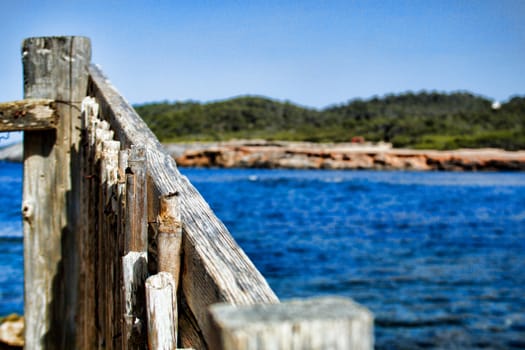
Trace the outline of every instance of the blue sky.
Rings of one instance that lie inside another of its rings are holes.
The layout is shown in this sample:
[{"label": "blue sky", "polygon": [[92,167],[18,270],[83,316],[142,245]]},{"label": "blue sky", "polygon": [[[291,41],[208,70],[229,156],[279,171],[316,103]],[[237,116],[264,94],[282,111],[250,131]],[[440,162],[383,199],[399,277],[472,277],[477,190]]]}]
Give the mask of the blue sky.
[{"label": "blue sky", "polygon": [[2,45],[0,60],[0,102],[22,98],[20,46],[23,39],[32,36],[63,35],[83,35],[92,38],[93,62],[100,64],[113,83],[131,103],[166,100],[217,100],[245,94],[261,95],[319,108],[353,99],[409,91],[431,90],[448,91],[467,90],[502,102],[514,95],[525,95],[525,0],[484,0],[340,1],[292,1],[288,0],[244,1],[73,1],[34,1],[14,0],[1,2],[0,36]]}]

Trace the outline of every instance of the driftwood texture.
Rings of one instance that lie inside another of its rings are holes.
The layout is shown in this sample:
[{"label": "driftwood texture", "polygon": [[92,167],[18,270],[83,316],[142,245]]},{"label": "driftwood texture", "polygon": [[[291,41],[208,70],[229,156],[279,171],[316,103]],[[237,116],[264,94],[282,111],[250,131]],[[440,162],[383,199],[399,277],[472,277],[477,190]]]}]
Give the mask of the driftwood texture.
[{"label": "driftwood texture", "polygon": [[26,39],[22,46],[25,99],[49,99],[62,102],[55,105],[60,121],[54,130],[26,131],[24,139],[24,175],[23,198],[25,294],[25,329],[26,349],[69,349],[78,348],[76,341],[78,323],[83,316],[78,311],[79,279],[78,240],[84,233],[84,227],[80,225],[81,209],[80,199],[81,167],[79,153],[81,135],[80,102],[86,95],[88,79],[87,68],[90,61],[90,40],[82,37],[48,37]]},{"label": "driftwood texture", "polygon": [[[142,145],[146,148],[148,176],[156,194],[156,198],[178,192],[183,226],[183,240],[182,244],[184,257],[181,280],[182,297],[188,306],[189,314],[179,315],[185,324],[196,324],[200,330],[188,330],[188,334],[203,334],[204,339],[196,339],[195,343],[206,341],[210,335],[210,327],[206,307],[217,302],[227,302],[235,304],[276,303],[278,299],[263,277],[232,237],[221,221],[217,218],[206,202],[185,176],[180,174],[173,159],[164,149],[157,139],[133,109],[108,81],[98,67],[91,65],[89,69],[91,82],[89,94],[95,97],[100,106],[102,117],[109,121],[123,147],[127,148],[133,144]],[[182,345],[192,347],[190,337],[181,334]],[[186,332],[181,326],[181,332]]]},{"label": "driftwood texture", "polygon": [[118,158],[120,147],[120,142],[112,140],[106,140],[102,142],[102,149],[100,158],[101,200],[99,207],[102,220],[99,232],[98,245],[98,258],[96,262],[98,266],[97,272],[99,301],[99,317],[104,325],[103,334],[105,349],[114,349],[116,345],[116,338],[120,333],[119,327],[121,319],[121,314],[117,314],[115,310],[117,306],[119,291],[115,286],[120,284],[120,280],[118,276],[117,270],[120,265],[120,256],[117,244],[117,237],[116,237],[118,221],[117,212],[118,212],[116,195],[118,175]]},{"label": "driftwood texture", "polygon": [[[121,265],[120,257],[114,243],[116,230],[116,204],[114,196],[117,174],[118,155],[120,143],[112,139],[114,135],[107,122],[99,120],[97,116],[98,105],[92,99],[86,98],[82,103],[87,131],[85,144],[89,155],[86,161],[87,173],[84,177],[90,180],[83,189],[82,196],[87,195],[88,216],[83,219],[87,222],[88,232],[87,237],[82,237],[81,284],[84,288],[93,292],[83,292],[82,297],[81,310],[91,316],[81,325],[82,333],[81,339],[83,347],[94,349],[98,348],[113,349],[115,342],[115,334],[119,334],[118,327],[122,316],[114,317],[115,297],[113,290],[116,280],[115,267]],[[90,271],[90,275],[85,275],[85,271]]]},{"label": "driftwood texture", "polygon": [[177,341],[176,338],[176,331],[175,314],[172,306],[175,302],[175,282],[173,276],[167,272],[162,272],[150,277],[146,281],[146,298],[148,330],[148,348],[152,350],[171,350],[176,348]]},{"label": "driftwood texture", "polygon": [[27,99],[25,100],[2,103],[0,103],[0,132],[9,131],[40,130],[47,130],[56,128],[58,121],[58,117],[54,100],[46,99]]},{"label": "driftwood texture", "polygon": [[81,149],[80,154],[83,160],[82,165],[83,176],[80,197],[83,213],[81,217],[84,233],[79,239],[80,285],[79,301],[80,315],[78,326],[78,348],[87,349],[97,349],[98,340],[96,323],[97,307],[96,299],[97,291],[95,280],[96,272],[95,266],[97,250],[98,215],[100,178],[95,174],[99,174],[100,170],[96,165],[95,156],[95,132],[98,122],[98,105],[94,99],[87,97],[82,102],[82,120],[86,131],[84,137],[84,145]]},{"label": "driftwood texture", "polygon": [[148,215],[147,201],[146,152],[144,146],[132,146],[128,158],[128,166],[126,169],[126,205],[125,228],[126,226],[124,249],[125,253],[132,251],[146,252],[148,247],[148,222],[147,213]]},{"label": "driftwood texture", "polygon": [[172,303],[170,306],[172,308],[174,329],[175,344],[177,343],[178,335],[178,303],[177,299],[178,283],[180,276],[181,255],[182,243],[182,228],[178,192],[167,196],[162,196],[159,201],[159,214],[157,218],[158,271],[168,273],[173,277],[173,286],[172,290],[173,294]]},{"label": "driftwood texture", "polygon": [[123,274],[123,287],[125,308],[124,311],[122,342],[122,349],[141,350],[145,348],[146,334],[145,282],[147,278],[147,254],[144,252],[129,252],[122,258]]},{"label": "driftwood texture", "polygon": [[285,302],[281,304],[258,305],[237,307],[227,304],[217,304],[210,307],[215,332],[211,348],[218,350],[312,350],[316,349],[349,350],[373,350],[373,317],[369,311],[348,299],[344,298],[325,297],[306,300],[298,300]]}]

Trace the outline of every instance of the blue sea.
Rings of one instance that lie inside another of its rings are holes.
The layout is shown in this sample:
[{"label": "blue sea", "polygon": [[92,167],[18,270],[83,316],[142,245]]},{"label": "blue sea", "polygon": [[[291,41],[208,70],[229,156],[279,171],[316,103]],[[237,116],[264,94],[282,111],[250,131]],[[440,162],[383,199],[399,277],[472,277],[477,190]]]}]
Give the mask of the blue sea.
[{"label": "blue sea", "polygon": [[0,317],[15,312],[20,314],[23,313],[23,240],[21,210],[22,188],[22,164],[5,162],[0,161],[0,270]]},{"label": "blue sea", "polygon": [[[327,295],[340,295],[352,298],[375,313],[376,349],[525,349],[525,173],[382,172],[352,171],[205,169],[181,169],[200,191],[265,277],[281,299]],[[0,224],[0,314],[23,311],[22,272],[23,266],[20,214],[21,164],[0,163],[0,185],[2,208]]]}]

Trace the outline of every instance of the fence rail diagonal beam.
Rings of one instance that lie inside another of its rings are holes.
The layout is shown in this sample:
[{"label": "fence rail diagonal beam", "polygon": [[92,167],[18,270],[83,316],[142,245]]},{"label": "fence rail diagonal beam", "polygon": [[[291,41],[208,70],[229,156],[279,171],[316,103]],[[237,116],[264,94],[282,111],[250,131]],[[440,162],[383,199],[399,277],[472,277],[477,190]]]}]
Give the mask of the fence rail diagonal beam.
[{"label": "fence rail diagonal beam", "polygon": [[181,205],[181,216],[183,224],[183,246],[185,258],[181,286],[189,306],[206,338],[209,336],[209,323],[207,315],[207,306],[216,302],[227,302],[235,304],[276,303],[278,299],[264,278],[234,240],[224,225],[216,216],[202,197],[186,177],[180,174],[172,157],[168,154],[152,132],[134,110],[111,84],[97,66],[89,66],[90,79],[90,95],[95,97],[101,108],[101,115],[109,121],[116,134],[116,138],[127,148],[133,144],[146,147],[148,174],[157,192],[157,196],[178,192]]}]

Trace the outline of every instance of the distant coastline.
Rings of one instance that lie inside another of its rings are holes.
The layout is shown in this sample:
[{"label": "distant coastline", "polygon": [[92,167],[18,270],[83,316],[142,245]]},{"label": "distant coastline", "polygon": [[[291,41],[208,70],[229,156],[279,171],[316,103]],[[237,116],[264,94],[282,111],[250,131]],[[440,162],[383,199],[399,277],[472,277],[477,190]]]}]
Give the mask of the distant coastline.
[{"label": "distant coastline", "polygon": [[464,149],[447,151],[402,149],[392,148],[391,144],[385,143],[317,143],[251,140],[208,143],[166,144],[169,153],[173,155],[178,165],[184,167],[262,168],[319,169],[415,170],[422,171],[433,170],[456,171],[525,171],[525,151],[507,151],[499,149]]},{"label": "distant coastline", "polygon": [[525,150],[525,96],[516,96],[507,101],[498,103],[468,92],[444,93],[422,91],[417,93],[407,93],[370,98],[365,100],[357,99],[318,110],[259,96],[242,96],[225,100],[202,103],[193,101],[149,103],[133,106],[161,142],[225,141],[235,139],[250,139],[254,138],[278,141],[337,142],[349,142],[357,139],[375,142],[385,141],[391,143],[395,148],[406,149],[441,150],[499,148],[512,151]]},{"label": "distant coastline", "polygon": [[[322,169],[411,170],[426,171],[430,170],[459,171],[525,171],[525,151],[507,151],[499,149],[464,149],[447,151],[402,149],[394,148],[388,143],[373,144],[288,142],[284,141],[249,140],[237,140],[224,142],[166,143],[165,147],[180,167],[254,168]],[[17,143],[0,149],[0,161],[21,162],[23,158],[23,143]]]}]

